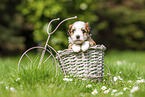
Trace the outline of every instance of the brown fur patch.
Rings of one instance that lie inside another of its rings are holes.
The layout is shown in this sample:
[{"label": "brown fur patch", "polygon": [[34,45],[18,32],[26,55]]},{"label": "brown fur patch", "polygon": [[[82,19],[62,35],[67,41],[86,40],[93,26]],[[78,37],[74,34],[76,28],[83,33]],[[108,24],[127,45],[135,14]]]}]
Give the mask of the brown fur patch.
[{"label": "brown fur patch", "polygon": [[86,29],[89,34],[90,31],[90,27],[87,21],[86,25]]},{"label": "brown fur patch", "polygon": [[92,46],[96,45],[95,41],[90,37],[88,40],[91,46]]},{"label": "brown fur patch", "polygon": [[68,35],[70,35],[73,33],[71,31],[73,24],[71,24],[70,26],[69,24]]}]

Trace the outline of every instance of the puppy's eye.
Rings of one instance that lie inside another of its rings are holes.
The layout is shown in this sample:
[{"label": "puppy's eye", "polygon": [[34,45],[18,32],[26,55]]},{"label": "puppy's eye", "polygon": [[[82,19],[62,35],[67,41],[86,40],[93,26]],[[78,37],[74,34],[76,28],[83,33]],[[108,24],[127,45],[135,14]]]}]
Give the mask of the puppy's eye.
[{"label": "puppy's eye", "polygon": [[74,34],[75,29],[73,29],[72,31]]},{"label": "puppy's eye", "polygon": [[83,28],[82,32],[85,33],[86,32]]}]

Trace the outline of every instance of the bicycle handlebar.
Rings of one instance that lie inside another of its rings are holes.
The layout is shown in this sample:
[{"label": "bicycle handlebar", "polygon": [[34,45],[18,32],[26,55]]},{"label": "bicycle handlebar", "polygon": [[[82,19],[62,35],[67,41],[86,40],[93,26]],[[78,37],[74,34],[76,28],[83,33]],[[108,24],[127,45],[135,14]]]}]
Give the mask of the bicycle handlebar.
[{"label": "bicycle handlebar", "polygon": [[61,21],[54,30],[50,33],[49,33],[49,29],[50,25],[53,21],[60,20],[60,18],[54,19],[50,21],[48,25],[47,32],[48,34],[53,34],[63,22],[64,22],[71,19],[76,19],[78,17],[76,16],[74,17],[68,18]]}]

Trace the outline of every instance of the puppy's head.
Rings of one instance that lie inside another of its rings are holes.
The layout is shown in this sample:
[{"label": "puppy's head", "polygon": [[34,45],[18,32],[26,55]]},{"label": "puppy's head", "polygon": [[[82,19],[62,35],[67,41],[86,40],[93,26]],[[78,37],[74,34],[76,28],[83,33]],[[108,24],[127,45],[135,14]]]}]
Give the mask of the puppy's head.
[{"label": "puppy's head", "polygon": [[76,22],[71,25],[69,25],[69,28],[68,33],[71,39],[74,44],[81,44],[86,40],[87,40],[89,36],[90,28],[88,24],[89,23],[81,22],[83,21],[78,21]]}]

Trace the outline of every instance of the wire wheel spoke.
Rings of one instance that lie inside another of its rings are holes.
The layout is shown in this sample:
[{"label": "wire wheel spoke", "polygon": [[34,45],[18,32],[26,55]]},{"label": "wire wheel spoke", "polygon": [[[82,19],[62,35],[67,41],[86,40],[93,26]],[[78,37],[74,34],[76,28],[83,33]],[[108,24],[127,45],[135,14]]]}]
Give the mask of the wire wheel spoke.
[{"label": "wire wheel spoke", "polygon": [[42,63],[44,64],[52,55],[48,55],[50,56]]},{"label": "wire wheel spoke", "polygon": [[32,62],[31,58],[27,55],[29,54],[25,54],[30,61]]}]

